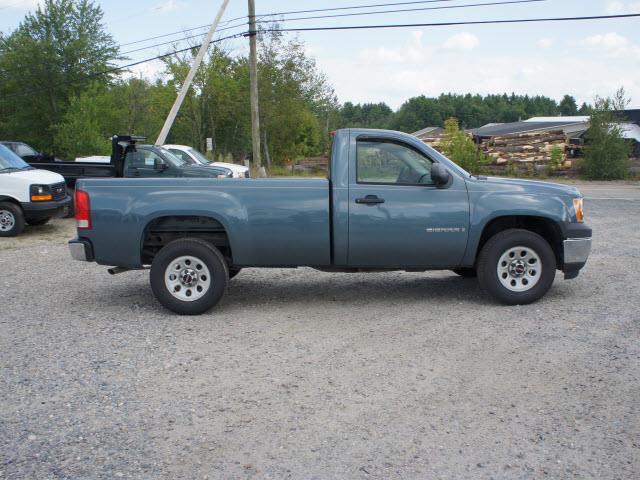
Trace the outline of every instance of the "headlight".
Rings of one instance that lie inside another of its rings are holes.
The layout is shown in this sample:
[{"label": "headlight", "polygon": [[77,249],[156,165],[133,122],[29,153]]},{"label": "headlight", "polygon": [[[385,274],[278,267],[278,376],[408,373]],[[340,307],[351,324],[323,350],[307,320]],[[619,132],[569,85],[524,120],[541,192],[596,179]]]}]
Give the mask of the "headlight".
[{"label": "headlight", "polygon": [[50,201],[53,199],[50,187],[49,185],[30,185],[30,195],[31,201],[35,202],[40,201]]},{"label": "headlight", "polygon": [[577,222],[581,223],[584,221],[583,202],[583,198],[574,198],[573,201],[573,205],[576,217]]}]

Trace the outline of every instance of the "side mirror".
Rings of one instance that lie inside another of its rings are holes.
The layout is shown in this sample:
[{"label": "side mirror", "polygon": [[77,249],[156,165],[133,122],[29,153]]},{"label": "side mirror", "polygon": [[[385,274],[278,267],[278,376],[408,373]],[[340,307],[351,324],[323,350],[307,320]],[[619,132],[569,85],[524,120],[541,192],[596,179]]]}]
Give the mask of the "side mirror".
[{"label": "side mirror", "polygon": [[431,178],[434,183],[437,187],[441,188],[445,186],[449,183],[451,179],[451,175],[447,169],[439,163],[434,163],[431,168]]},{"label": "side mirror", "polygon": [[154,161],[154,170],[161,171],[168,169],[168,165],[158,158],[155,158]]}]

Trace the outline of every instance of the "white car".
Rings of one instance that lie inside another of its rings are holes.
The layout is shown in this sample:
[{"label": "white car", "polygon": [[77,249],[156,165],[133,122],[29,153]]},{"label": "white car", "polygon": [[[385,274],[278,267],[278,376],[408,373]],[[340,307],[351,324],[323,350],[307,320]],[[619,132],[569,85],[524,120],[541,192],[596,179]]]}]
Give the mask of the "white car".
[{"label": "white car", "polygon": [[194,148],[189,146],[168,144],[170,145],[164,145],[163,147],[175,155],[191,164],[196,164],[222,167],[232,170],[234,178],[250,178],[250,172],[248,168],[244,166],[225,162],[211,162],[200,152]]},{"label": "white car", "polygon": [[6,237],[19,235],[25,226],[25,222],[31,225],[43,225],[51,218],[55,216],[64,216],[68,211],[71,204],[71,198],[68,194],[64,178],[56,173],[31,167],[12,151],[4,145],[0,145],[0,237]]}]

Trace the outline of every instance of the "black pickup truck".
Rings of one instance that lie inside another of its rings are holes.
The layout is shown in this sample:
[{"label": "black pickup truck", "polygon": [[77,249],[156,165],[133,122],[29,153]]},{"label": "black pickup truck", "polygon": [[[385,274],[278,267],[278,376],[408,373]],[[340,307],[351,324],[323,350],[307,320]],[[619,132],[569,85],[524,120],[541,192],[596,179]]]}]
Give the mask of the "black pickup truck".
[{"label": "black pickup truck", "polygon": [[111,138],[112,146],[112,152],[109,163],[63,161],[51,156],[40,154],[34,149],[21,142],[1,142],[20,156],[32,167],[58,173],[64,177],[68,186],[73,187],[77,179],[84,178],[131,178],[150,177],[154,178],[171,177],[232,178],[234,173],[228,168],[210,165],[193,165],[178,157],[165,148],[152,145],[140,145],[146,138],[128,135],[115,135]]}]

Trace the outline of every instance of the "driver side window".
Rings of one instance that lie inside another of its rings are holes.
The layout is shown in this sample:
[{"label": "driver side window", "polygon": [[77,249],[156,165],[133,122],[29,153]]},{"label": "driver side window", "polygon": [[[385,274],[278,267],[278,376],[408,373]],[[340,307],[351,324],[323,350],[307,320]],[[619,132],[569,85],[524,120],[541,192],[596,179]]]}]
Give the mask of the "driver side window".
[{"label": "driver side window", "polygon": [[356,166],[358,183],[392,184],[411,185],[428,185],[433,183],[430,176],[432,161],[411,147],[400,143],[388,141],[366,139],[368,140],[358,140]]},{"label": "driver side window", "polygon": [[155,153],[151,151],[139,149],[135,151],[132,150],[127,153],[125,158],[124,165],[125,169],[132,168],[153,168],[156,157],[164,163],[164,162],[160,156]]}]

